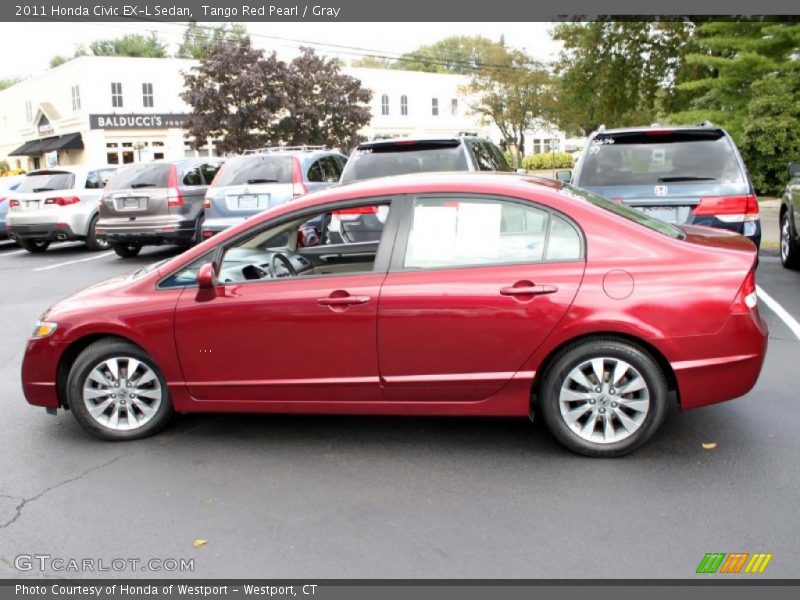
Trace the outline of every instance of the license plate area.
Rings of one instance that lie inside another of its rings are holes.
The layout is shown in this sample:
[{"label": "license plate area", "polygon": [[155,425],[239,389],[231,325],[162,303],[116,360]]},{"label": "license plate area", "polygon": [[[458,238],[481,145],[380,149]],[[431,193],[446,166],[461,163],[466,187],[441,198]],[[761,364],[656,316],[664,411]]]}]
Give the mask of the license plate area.
[{"label": "license plate area", "polygon": [[127,198],[122,198],[120,202],[120,208],[124,210],[137,210],[146,209],[147,205],[147,197],[129,197]]},{"label": "license plate area", "polygon": [[691,212],[692,206],[650,206],[648,207],[634,207],[638,210],[650,217],[669,223],[675,224],[688,222]]},{"label": "license plate area", "polygon": [[244,194],[236,197],[235,202],[236,209],[245,210],[252,210],[265,209],[269,207],[270,194]]}]

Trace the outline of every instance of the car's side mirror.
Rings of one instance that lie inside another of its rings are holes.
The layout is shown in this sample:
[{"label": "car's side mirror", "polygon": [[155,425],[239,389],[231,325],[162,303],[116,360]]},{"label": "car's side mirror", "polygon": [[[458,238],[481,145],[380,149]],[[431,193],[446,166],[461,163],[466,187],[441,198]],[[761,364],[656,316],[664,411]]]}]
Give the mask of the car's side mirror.
[{"label": "car's side mirror", "polygon": [[788,171],[790,179],[794,179],[800,176],[800,162],[793,162],[788,165]]},{"label": "car's side mirror", "polygon": [[528,173],[527,169],[522,168],[518,168],[514,170],[517,174],[521,174],[525,175]]},{"label": "car's side mirror", "polygon": [[566,183],[569,183],[572,177],[572,170],[560,170],[555,172],[555,178],[559,181]]},{"label": "car's side mirror", "polygon": [[197,276],[197,285],[200,290],[211,290],[215,289],[217,283],[215,269],[213,263],[209,262],[202,265],[199,270]]}]

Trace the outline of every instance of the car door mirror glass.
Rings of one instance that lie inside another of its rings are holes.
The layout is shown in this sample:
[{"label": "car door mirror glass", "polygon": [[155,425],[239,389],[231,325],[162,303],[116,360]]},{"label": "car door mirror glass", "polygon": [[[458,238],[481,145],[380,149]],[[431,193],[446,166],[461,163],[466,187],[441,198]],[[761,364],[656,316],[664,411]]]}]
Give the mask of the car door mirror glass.
[{"label": "car door mirror glass", "polygon": [[555,172],[555,178],[559,181],[566,183],[570,182],[572,175],[572,170],[560,170]]}]

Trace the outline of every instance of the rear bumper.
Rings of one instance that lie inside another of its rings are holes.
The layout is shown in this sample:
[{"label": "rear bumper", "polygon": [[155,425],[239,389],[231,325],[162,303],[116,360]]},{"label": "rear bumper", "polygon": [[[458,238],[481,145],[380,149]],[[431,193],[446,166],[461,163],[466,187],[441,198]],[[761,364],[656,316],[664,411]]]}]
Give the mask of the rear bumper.
[{"label": "rear bumper", "polygon": [[742,223],[726,223],[712,216],[704,216],[702,217],[695,217],[685,224],[704,226],[727,230],[743,235],[753,242],[756,248],[760,248],[761,234],[762,235],[760,218],[753,221],[749,221]]},{"label": "rear bumper", "polygon": [[244,217],[230,217],[226,218],[206,218],[202,226],[203,237],[207,237],[204,232],[209,232],[212,234],[216,234],[242,222],[247,218]]},{"label": "rear bumper", "polygon": [[57,241],[58,240],[69,240],[82,239],[72,229],[67,223],[53,223],[51,224],[25,225],[9,225],[6,229],[8,236],[17,239],[31,239]]},{"label": "rear bumper", "polygon": [[195,234],[195,225],[194,221],[178,220],[163,221],[148,224],[135,222],[128,220],[117,222],[113,220],[100,219],[97,226],[97,234],[103,236],[111,243],[118,243],[148,245],[156,245],[172,243],[187,243],[193,241]]},{"label": "rear bumper", "polygon": [[768,340],[768,329],[759,312],[731,315],[724,327],[714,335],[676,338],[669,341],[671,355],[680,356],[681,360],[671,361],[678,385],[681,409],[690,409],[730,400],[748,393],[756,383],[761,371],[766,353]]}]

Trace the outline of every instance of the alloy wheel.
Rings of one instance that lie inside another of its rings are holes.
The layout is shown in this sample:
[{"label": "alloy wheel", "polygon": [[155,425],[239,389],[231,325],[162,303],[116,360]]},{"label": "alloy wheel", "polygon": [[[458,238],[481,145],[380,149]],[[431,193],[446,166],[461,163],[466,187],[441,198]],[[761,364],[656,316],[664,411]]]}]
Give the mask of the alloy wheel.
[{"label": "alloy wheel", "polygon": [[784,217],[781,229],[781,257],[784,263],[788,261],[790,249],[791,237],[789,222],[788,216]]},{"label": "alloy wheel", "polygon": [[603,444],[615,443],[627,439],[642,427],[650,409],[650,392],[647,382],[639,371],[627,362],[614,357],[600,357],[587,360],[572,369],[564,380],[559,393],[559,407],[561,415],[568,427],[583,440]]}]

